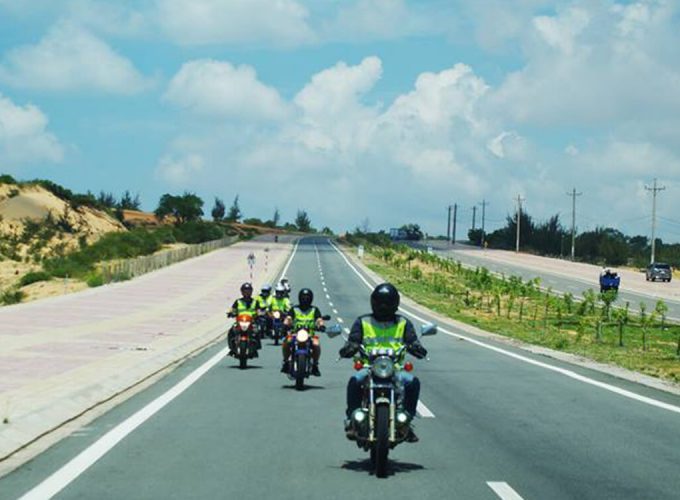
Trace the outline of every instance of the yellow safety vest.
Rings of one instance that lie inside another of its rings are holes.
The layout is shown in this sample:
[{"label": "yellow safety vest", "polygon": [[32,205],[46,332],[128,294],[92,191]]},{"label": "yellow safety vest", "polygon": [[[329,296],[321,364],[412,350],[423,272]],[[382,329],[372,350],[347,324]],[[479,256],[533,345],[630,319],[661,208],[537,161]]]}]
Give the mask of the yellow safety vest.
[{"label": "yellow safety vest", "polygon": [[294,316],[293,327],[295,331],[299,330],[300,328],[304,328],[310,331],[310,334],[313,334],[315,329],[315,324],[316,308],[312,307],[310,309],[308,312],[303,312],[300,308],[296,307],[294,310]]},{"label": "yellow safety vest", "polygon": [[405,318],[400,318],[398,322],[384,326],[384,324],[377,322],[374,318],[371,317],[362,319],[363,344],[368,351],[375,349],[390,349],[396,350],[402,347],[405,330],[407,324]]}]

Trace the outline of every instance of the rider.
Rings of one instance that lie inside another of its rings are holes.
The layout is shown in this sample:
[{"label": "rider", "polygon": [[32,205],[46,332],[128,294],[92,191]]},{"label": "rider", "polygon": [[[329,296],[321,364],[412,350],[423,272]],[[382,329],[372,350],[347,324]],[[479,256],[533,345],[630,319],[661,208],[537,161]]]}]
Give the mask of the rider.
[{"label": "rider", "polygon": [[279,285],[280,284],[284,289],[285,297],[288,298],[290,297],[291,288],[289,282],[289,280],[285,277],[281,278]]},{"label": "rider", "polygon": [[258,305],[258,310],[267,316],[265,316],[263,321],[265,321],[265,332],[260,332],[264,334],[271,331],[272,324],[271,319],[268,314],[270,312],[271,304],[273,297],[271,296],[272,286],[269,284],[264,284],[261,289],[260,295],[256,298]]},{"label": "rider", "polygon": [[279,311],[285,314],[289,312],[292,306],[291,305],[289,298],[286,297],[286,291],[283,285],[278,284],[275,289],[275,295],[271,298],[269,311],[272,312]]},{"label": "rider", "polygon": [[[259,303],[257,299],[253,298],[253,288],[251,283],[247,282],[241,285],[240,289],[242,296],[234,302],[228,314],[229,317],[236,317],[240,314],[246,313],[251,315],[254,321],[257,315]],[[237,334],[234,324],[229,331],[228,336],[228,342],[230,349],[230,355],[234,355],[236,351],[236,342]],[[258,350],[261,346],[259,339],[256,338],[256,347]],[[257,356],[257,352],[255,352],[255,356]]]},{"label": "rider", "polygon": [[[315,376],[320,376],[319,364],[320,352],[320,346],[319,339],[315,332],[323,328],[324,324],[321,312],[317,307],[312,305],[313,299],[313,293],[311,289],[307,288],[302,288],[298,294],[299,304],[291,308],[285,321],[287,327],[291,327],[294,332],[301,328],[305,328],[309,331],[312,341],[312,359],[313,361],[311,373]],[[281,369],[282,374],[290,371],[290,360],[291,351],[290,347],[291,337],[289,336],[284,339],[282,348],[283,354],[283,365]]]},{"label": "rider", "polygon": [[[347,342],[339,351],[340,357],[349,358],[358,352],[360,344],[367,348],[390,348],[395,350],[405,345],[408,352],[417,358],[422,359],[427,355],[427,351],[419,341],[413,324],[407,319],[397,314],[400,298],[399,292],[392,284],[384,283],[377,286],[373,291],[370,298],[371,302],[372,314],[361,316],[355,321],[351,329]],[[351,428],[350,419],[353,412],[361,406],[362,400],[362,387],[369,374],[368,368],[363,368],[355,373],[348,383],[347,390],[346,431],[350,440],[353,435]],[[401,370],[396,374],[404,388],[404,409],[409,415],[411,420],[415,415],[420,389],[419,379],[408,372]],[[407,441],[416,442],[418,438],[411,428]]]}]

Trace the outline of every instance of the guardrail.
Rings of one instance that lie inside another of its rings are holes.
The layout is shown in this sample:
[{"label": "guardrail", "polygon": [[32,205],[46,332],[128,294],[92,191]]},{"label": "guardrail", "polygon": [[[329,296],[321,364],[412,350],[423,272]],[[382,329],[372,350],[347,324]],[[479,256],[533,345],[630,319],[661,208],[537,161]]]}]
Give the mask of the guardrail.
[{"label": "guardrail", "polygon": [[232,236],[221,239],[165,251],[150,255],[118,261],[106,262],[100,264],[100,269],[104,284],[106,284],[116,281],[121,281],[133,278],[168,266],[233,244],[239,240],[239,236]]}]

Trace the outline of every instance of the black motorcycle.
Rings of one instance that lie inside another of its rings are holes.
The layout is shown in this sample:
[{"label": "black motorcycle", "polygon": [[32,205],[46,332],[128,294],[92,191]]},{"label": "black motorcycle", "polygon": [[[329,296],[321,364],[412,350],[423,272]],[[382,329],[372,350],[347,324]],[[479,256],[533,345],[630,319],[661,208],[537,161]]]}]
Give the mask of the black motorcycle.
[{"label": "black motorcycle", "polygon": [[[362,406],[351,414],[351,422],[358,447],[370,452],[371,465],[377,477],[386,478],[389,450],[408,439],[410,431],[410,417],[403,407],[403,387],[395,376],[401,368],[409,372],[414,368],[409,361],[401,365],[406,345],[398,349],[373,349],[368,351],[361,345],[359,349],[360,359],[367,360],[366,364],[358,360],[354,366],[356,370],[369,368],[369,374],[363,387]],[[434,325],[428,325],[422,328],[422,335],[435,335],[438,328]]]},{"label": "black motorcycle", "polygon": [[[311,376],[312,364],[312,338],[315,332],[327,332],[332,335],[337,335],[341,330],[340,325],[334,325],[328,328],[324,327],[319,328],[303,326],[294,331],[291,335],[290,349],[291,355],[289,362],[290,370],[287,375],[295,381],[295,388],[299,391],[303,390],[305,386],[305,379]],[[330,320],[330,316],[325,315],[321,318],[325,321]]]},{"label": "black motorcycle", "polygon": [[279,341],[284,338],[284,325],[285,313],[281,311],[274,311],[271,313],[272,325],[272,335],[275,345],[279,345]]}]

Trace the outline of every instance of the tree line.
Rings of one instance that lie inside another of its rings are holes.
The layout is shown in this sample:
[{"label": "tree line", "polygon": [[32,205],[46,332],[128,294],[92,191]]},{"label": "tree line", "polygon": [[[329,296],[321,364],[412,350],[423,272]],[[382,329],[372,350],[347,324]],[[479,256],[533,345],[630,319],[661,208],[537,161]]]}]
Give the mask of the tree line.
[{"label": "tree line", "polygon": [[[641,235],[629,236],[614,228],[608,227],[599,227],[595,229],[577,234],[575,240],[575,256],[577,260],[615,266],[628,265],[643,267],[648,264],[651,251],[651,242],[648,237]],[[562,225],[559,214],[554,215],[543,221],[536,221],[525,211],[520,211],[520,242],[521,250],[548,256],[567,256],[571,254],[571,231]],[[501,249],[516,249],[517,215],[506,217],[505,226],[486,235],[485,240],[489,247]],[[680,267],[680,244],[667,244],[657,237],[655,254],[657,262],[666,262],[676,267]],[[470,242],[481,245],[483,236],[481,229],[468,231],[468,238]]]}]

